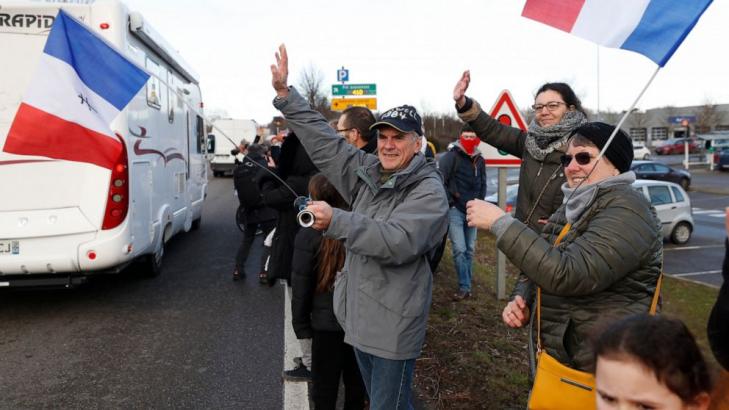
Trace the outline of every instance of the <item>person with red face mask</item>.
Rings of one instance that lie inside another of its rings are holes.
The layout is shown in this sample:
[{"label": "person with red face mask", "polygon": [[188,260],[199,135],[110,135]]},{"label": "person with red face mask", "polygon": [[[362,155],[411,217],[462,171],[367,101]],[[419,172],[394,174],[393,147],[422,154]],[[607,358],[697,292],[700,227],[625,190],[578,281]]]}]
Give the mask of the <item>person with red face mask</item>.
[{"label": "person with red face mask", "polygon": [[455,142],[453,148],[441,157],[439,163],[439,169],[443,176],[450,206],[449,213],[449,226],[448,235],[452,245],[452,252],[455,266],[458,276],[459,287],[458,291],[454,296],[454,300],[461,300],[471,296],[471,287],[472,265],[476,236],[476,228],[466,226],[466,203],[473,199],[483,199],[486,194],[486,176],[485,163],[478,148],[480,140],[468,124],[464,124],[459,140]]}]

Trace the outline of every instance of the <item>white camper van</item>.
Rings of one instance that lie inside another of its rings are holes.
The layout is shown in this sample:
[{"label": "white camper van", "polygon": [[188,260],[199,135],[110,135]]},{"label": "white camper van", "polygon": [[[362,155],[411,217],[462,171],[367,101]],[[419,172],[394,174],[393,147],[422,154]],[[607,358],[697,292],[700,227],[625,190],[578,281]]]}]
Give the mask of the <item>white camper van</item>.
[{"label": "white camper van", "polygon": [[101,272],[117,272],[133,261],[139,261],[143,270],[153,276],[160,272],[165,243],[175,234],[199,227],[207,186],[207,170],[204,119],[186,106],[180,96],[157,79],[152,77],[111,125],[111,129],[122,136],[126,153],[111,170],[90,164],[35,156],[14,155],[2,151],[9,128],[38,62],[52,23],[60,7],[86,24],[135,62],[163,79],[195,108],[202,107],[198,77],[171,47],[149,25],[139,13],[131,12],[118,1],[99,1],[92,4],[70,4],[29,2],[4,4],[0,1],[0,52],[4,66],[0,81],[0,287],[28,285],[71,285],[85,281],[86,275]]},{"label": "white camper van", "polygon": [[220,119],[213,122],[214,127],[212,141],[214,155],[212,157],[210,162],[213,175],[217,177],[233,171],[235,160],[235,156],[231,151],[238,148],[238,145],[242,139],[246,139],[249,143],[253,142],[256,135],[257,128],[257,124],[254,120],[236,119]]}]

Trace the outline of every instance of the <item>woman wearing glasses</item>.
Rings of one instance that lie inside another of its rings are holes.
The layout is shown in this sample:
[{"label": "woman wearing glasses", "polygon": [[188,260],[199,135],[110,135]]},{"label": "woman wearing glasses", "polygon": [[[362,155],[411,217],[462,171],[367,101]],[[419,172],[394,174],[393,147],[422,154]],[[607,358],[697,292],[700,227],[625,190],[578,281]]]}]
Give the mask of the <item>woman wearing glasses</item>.
[{"label": "woman wearing glasses", "polygon": [[[549,218],[540,235],[496,206],[480,200],[470,201],[467,206],[467,219],[470,226],[491,230],[497,238],[497,246],[530,280],[542,289],[541,316],[542,345],[548,353],[565,365],[581,370],[588,370],[592,357],[588,337],[598,320],[610,320],[631,314],[648,312],[660,272],[663,248],[659,222],[648,201],[631,187],[636,175],[629,168],[633,158],[632,144],[624,131],[619,131],[601,159],[596,159],[615,128],[607,124],[596,122],[585,124],[576,129],[568,142],[566,154],[560,156],[567,182],[561,188],[567,201]],[[521,321],[510,311],[504,319],[511,326],[516,327]],[[563,237],[559,246],[552,246],[559,235]]]},{"label": "woman wearing glasses", "polygon": [[[568,136],[578,127],[588,121],[579,99],[569,85],[562,83],[545,83],[537,91],[533,107],[534,119],[530,124],[526,133],[517,128],[504,125],[492,118],[482,110],[479,104],[465,95],[470,82],[470,71],[465,71],[455,87],[453,95],[460,118],[471,126],[482,141],[522,159],[519,178],[519,188],[516,204],[515,217],[537,233],[541,232],[546,220],[561,206],[563,198],[561,187],[565,180],[559,158],[566,150]],[[520,275],[510,300],[502,314],[504,320],[510,327],[521,327],[529,321],[529,308],[534,300],[535,288],[525,275]]]}]

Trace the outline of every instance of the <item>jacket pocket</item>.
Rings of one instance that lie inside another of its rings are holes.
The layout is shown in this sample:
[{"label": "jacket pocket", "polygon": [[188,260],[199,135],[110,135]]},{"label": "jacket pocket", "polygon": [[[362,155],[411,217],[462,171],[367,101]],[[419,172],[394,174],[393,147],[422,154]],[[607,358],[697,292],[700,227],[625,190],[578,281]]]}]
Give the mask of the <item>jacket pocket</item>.
[{"label": "jacket pocket", "polygon": [[341,327],[346,331],[346,300],[347,276],[346,270],[342,272],[338,272],[335,278],[333,296],[333,308],[334,314]]}]

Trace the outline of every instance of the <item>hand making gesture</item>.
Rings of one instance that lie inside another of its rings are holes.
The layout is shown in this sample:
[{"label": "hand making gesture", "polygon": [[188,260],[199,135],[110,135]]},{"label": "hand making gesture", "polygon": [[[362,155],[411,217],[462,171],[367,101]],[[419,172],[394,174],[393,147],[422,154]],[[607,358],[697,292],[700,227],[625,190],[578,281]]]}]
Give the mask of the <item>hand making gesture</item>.
[{"label": "hand making gesture", "polygon": [[276,91],[278,96],[283,98],[287,97],[289,92],[287,83],[288,73],[288,58],[286,48],[284,44],[280,44],[278,53],[275,53],[276,63],[271,65],[272,81],[272,86]]},{"label": "hand making gesture", "polygon": [[470,70],[466,70],[455,86],[453,93],[453,97],[458,107],[462,107],[466,104],[465,93],[467,90],[470,83]]}]

